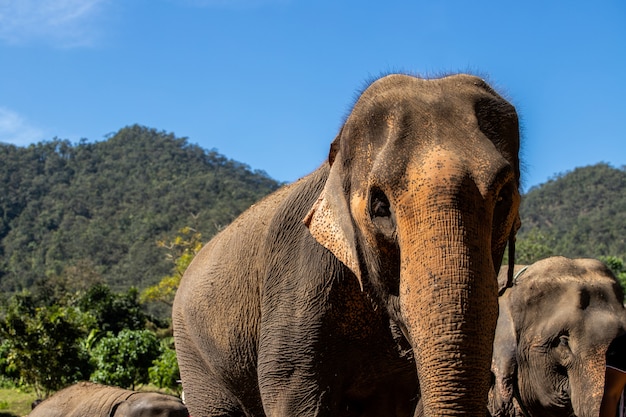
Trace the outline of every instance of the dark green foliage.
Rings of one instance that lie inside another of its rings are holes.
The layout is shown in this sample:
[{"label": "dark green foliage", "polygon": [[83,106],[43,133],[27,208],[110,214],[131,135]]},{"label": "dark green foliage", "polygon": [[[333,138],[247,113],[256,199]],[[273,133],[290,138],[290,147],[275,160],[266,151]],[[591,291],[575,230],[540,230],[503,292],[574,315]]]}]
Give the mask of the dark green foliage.
[{"label": "dark green foliage", "polygon": [[522,229],[518,232],[517,262],[529,263],[551,255],[561,255],[569,257],[592,257],[613,256],[626,260],[626,168],[616,169],[604,163],[580,168],[559,176],[540,186],[532,189],[523,197],[521,208]]},{"label": "dark green foliage", "polygon": [[125,293],[113,293],[109,287],[103,284],[96,284],[88,290],[84,296],[80,297],[77,303],[78,307],[83,311],[88,311],[93,315],[96,321],[96,328],[104,332],[109,332],[116,334],[124,329],[135,330],[145,329],[146,316],[143,312],[138,300],[138,292],[136,288],[132,287]]},{"label": "dark green foliage", "polygon": [[556,255],[553,248],[553,238],[549,238],[540,229],[532,229],[522,237],[518,237],[516,244],[516,254],[515,258],[517,264],[523,264],[527,265],[545,258]]},{"label": "dark green foliage", "polygon": [[[28,292],[13,295],[3,306],[0,316],[0,381],[11,381],[16,384],[33,387],[41,394],[52,392],[77,381],[91,379],[100,382],[132,387],[139,383],[146,383],[151,377],[162,387],[176,392],[179,388],[176,382],[179,378],[171,330],[163,328],[155,328],[153,323],[147,321],[138,301],[138,291],[134,288],[117,294],[104,284],[96,284],[85,291],[67,292],[64,296],[57,299],[55,304],[49,304],[50,299]],[[52,292],[49,288],[41,292],[45,294]]]},{"label": "dark green foliage", "polygon": [[12,349],[13,343],[7,339],[3,339],[0,345],[0,386],[4,384],[1,383],[4,382],[9,381],[9,383],[13,383],[20,380],[20,376],[19,370],[15,367],[14,358],[12,353]]},{"label": "dark green foliage", "polygon": [[133,389],[138,384],[145,384],[149,382],[149,374],[148,370],[152,365],[154,360],[160,356],[161,350],[160,344],[154,333],[148,330],[132,330],[124,329],[116,335],[110,334],[99,341],[92,350],[91,354],[96,369],[91,375],[91,381],[99,383]]},{"label": "dark green foliage", "polygon": [[40,397],[79,380],[88,378],[91,371],[88,352],[80,342],[94,323],[92,317],[71,306],[37,306],[28,294],[13,296],[0,323],[0,337],[2,341],[2,355],[3,375],[35,388]]},{"label": "dark green foliage", "polygon": [[214,151],[206,151],[170,134],[139,126],[124,128],[106,141],[95,143],[84,141],[76,145],[57,139],[23,148],[0,143],[0,291],[17,292],[51,276],[65,276],[72,270],[77,278],[82,274],[97,277],[116,290],[135,286],[141,289],[156,283],[171,270],[171,266],[155,243],[167,238],[185,226],[191,225],[207,239],[256,201],[280,185],[262,172],[250,170],[248,166],[228,159]]},{"label": "dark green foliage", "polygon": [[180,373],[177,361],[176,353],[174,349],[173,337],[165,339],[161,342],[162,354],[153,362],[153,366],[149,368],[149,375],[151,383],[160,388],[164,388],[179,394],[182,388],[179,382],[180,378]]},{"label": "dark green foliage", "polygon": [[605,263],[611,270],[619,282],[625,294],[626,299],[626,265],[623,260],[614,256],[601,256],[599,259]]}]

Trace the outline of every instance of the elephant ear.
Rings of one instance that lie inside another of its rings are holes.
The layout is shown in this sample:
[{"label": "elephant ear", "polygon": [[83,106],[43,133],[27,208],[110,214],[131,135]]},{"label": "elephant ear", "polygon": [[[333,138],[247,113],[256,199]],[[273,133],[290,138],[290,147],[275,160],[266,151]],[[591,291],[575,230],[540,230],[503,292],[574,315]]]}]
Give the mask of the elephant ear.
[{"label": "elephant ear", "polygon": [[497,277],[498,285],[498,294],[502,295],[506,289],[510,287],[513,284],[509,280],[511,265],[502,265],[500,269]]},{"label": "elephant ear", "polygon": [[516,416],[514,399],[516,386],[517,368],[517,342],[515,326],[506,295],[499,298],[499,314],[494,341],[494,347],[492,359],[492,372],[495,378],[489,394],[489,408],[492,416]]},{"label": "elephant ear", "polygon": [[339,153],[339,135],[332,144],[329,157],[330,169],[329,175],[320,196],[304,218],[304,222],[313,237],[323,246],[330,251],[355,274],[362,289],[363,287],[356,245],[356,238],[353,220],[351,215],[346,191],[343,186],[343,172],[341,163],[334,163]]},{"label": "elephant ear", "polygon": [[129,408],[128,401],[123,401],[114,405],[110,413],[109,412],[109,416],[120,417],[125,417],[129,416]]},{"label": "elephant ear", "polygon": [[512,269],[512,265],[503,265],[500,269],[500,271],[497,278],[498,282],[498,292],[501,297],[507,289],[513,287],[516,283],[519,277],[528,269],[529,265],[514,264]]}]

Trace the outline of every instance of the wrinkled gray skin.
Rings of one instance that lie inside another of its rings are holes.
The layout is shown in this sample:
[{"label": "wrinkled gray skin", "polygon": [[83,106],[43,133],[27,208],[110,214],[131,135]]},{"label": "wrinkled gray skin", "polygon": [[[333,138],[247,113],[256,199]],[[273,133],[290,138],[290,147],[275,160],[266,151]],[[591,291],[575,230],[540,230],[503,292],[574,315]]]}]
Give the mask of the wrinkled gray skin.
[{"label": "wrinkled gray skin", "polygon": [[[598,415],[604,386],[605,352],[612,339],[626,328],[626,313],[622,303],[623,297],[621,288],[610,271],[602,262],[592,259],[570,259],[562,257],[551,257],[532,264],[525,269],[520,264],[515,267],[516,279],[499,299],[500,312],[494,344],[492,370],[496,381],[489,394],[489,411],[495,416],[538,417],[594,417]],[[502,285],[506,280],[506,267],[500,273],[499,280]]]},{"label": "wrinkled gray skin", "polygon": [[250,208],[202,249],[186,271],[176,295],[173,310],[174,335],[186,402],[192,416],[412,416],[420,383],[426,415],[460,414],[483,417],[489,388],[491,350],[497,317],[497,274],[507,242],[517,229],[519,197],[519,133],[515,109],[480,79],[463,74],[430,81],[404,75],[389,75],[374,82],[363,92],[332,145],[327,162],[309,176],[283,188]]},{"label": "wrinkled gray skin", "polygon": [[108,386],[86,382],[82,382],[59,391],[36,406],[29,415],[29,417],[185,417],[189,415],[185,406],[180,399],[174,396],[151,392],[140,392],[127,390],[116,387]]}]

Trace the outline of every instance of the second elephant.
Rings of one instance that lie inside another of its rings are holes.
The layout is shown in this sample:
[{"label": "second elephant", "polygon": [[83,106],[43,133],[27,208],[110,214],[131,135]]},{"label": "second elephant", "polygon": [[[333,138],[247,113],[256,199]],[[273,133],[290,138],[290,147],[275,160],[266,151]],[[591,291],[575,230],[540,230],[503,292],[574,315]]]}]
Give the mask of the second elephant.
[{"label": "second elephant", "polygon": [[28,417],[81,417],[85,416],[94,417],[188,417],[187,409],[180,399],[174,396],[153,392],[141,392],[87,382],[80,382],[56,393],[35,407]]},{"label": "second elephant", "polygon": [[[609,269],[601,261],[590,259],[570,259],[562,257],[552,257],[527,266],[515,266],[515,280],[499,299],[500,311],[494,345],[492,368],[496,380],[489,397],[489,406],[492,416],[594,417],[598,415],[604,386],[605,352],[612,339],[626,330],[626,313],[624,309],[622,289]],[[503,286],[507,279],[505,267],[500,273],[499,281]]]}]

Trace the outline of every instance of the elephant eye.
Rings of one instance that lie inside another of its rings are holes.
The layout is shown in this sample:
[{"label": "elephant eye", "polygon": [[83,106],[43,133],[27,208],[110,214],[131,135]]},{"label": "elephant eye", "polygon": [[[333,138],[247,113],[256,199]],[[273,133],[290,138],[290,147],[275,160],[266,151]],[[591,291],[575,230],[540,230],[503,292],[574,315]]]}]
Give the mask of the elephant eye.
[{"label": "elephant eye", "polygon": [[391,215],[390,205],[389,201],[384,193],[380,189],[376,188],[372,190],[370,200],[370,210],[372,218],[379,217],[390,217]]},{"label": "elephant eye", "polygon": [[559,334],[559,336],[554,338],[551,343],[553,348],[569,348],[569,336],[566,332]]},{"label": "elephant eye", "polygon": [[570,345],[570,341],[569,332],[565,331],[554,339],[552,343],[553,349],[553,354],[555,355],[555,359],[559,366],[563,368],[563,371],[566,376],[567,371],[573,362],[573,353]]},{"label": "elephant eye", "polygon": [[505,186],[500,192],[497,197],[496,200],[495,210],[495,214],[499,220],[505,218],[508,214],[510,209],[512,198],[513,191],[511,186]]}]

